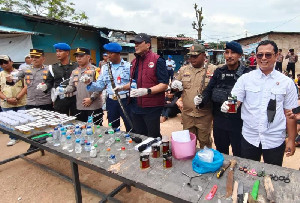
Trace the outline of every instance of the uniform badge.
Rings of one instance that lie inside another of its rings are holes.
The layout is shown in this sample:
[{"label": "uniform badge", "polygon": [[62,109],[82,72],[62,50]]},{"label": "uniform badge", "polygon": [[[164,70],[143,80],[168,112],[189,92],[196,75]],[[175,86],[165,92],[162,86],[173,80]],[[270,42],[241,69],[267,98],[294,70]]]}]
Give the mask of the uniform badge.
[{"label": "uniform badge", "polygon": [[154,62],[149,62],[148,66],[149,68],[153,68],[154,66]]},{"label": "uniform badge", "polygon": [[189,77],[190,75],[190,73],[189,72],[185,72],[183,76],[185,77]]},{"label": "uniform badge", "polygon": [[279,85],[279,82],[276,82],[276,85]]}]

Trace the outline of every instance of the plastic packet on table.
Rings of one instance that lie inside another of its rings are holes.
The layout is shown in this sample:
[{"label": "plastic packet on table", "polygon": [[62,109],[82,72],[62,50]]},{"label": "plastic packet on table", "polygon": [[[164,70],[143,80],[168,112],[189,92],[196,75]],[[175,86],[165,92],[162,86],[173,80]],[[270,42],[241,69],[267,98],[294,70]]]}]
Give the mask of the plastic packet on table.
[{"label": "plastic packet on table", "polygon": [[213,162],[214,154],[214,152],[210,149],[205,146],[204,149],[200,150],[197,154],[198,155],[200,160],[204,162],[211,163]]}]

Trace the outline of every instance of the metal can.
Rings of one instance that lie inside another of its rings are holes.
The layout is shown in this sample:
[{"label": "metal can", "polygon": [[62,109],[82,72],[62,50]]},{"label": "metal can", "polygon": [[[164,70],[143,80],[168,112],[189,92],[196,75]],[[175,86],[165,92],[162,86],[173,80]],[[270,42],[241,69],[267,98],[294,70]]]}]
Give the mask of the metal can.
[{"label": "metal can", "polygon": [[151,146],[152,150],[152,157],[155,158],[159,158],[160,156],[160,145],[156,143],[155,143]]},{"label": "metal can", "polygon": [[164,154],[168,152],[169,150],[169,141],[164,141],[166,142],[162,142],[162,147],[163,145],[162,149],[162,153]]},{"label": "metal can", "polygon": [[143,169],[149,168],[150,166],[149,153],[144,153],[144,152],[140,154],[140,168]]},{"label": "metal can", "polygon": [[170,151],[164,154],[163,155],[163,167],[166,168],[171,168],[172,166],[172,155]]}]

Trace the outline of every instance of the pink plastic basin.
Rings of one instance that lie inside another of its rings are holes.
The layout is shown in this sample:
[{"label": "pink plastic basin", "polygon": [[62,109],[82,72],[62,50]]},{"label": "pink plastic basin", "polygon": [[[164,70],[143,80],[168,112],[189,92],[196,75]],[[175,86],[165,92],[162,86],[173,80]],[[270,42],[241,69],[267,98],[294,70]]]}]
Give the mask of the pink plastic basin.
[{"label": "pink plastic basin", "polygon": [[190,133],[191,142],[177,142],[173,140],[173,138],[171,139],[172,147],[172,154],[174,158],[179,159],[191,159],[194,157],[196,150],[196,136],[192,133]]}]

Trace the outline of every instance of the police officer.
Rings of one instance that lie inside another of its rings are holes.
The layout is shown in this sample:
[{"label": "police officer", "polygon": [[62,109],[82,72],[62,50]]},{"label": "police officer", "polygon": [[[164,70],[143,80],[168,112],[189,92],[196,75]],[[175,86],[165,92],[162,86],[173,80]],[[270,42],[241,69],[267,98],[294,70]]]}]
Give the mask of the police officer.
[{"label": "police officer", "polygon": [[221,107],[224,101],[227,101],[228,97],[233,87],[237,80],[242,74],[247,73],[252,70],[243,66],[239,60],[241,59],[243,52],[242,48],[240,44],[234,41],[228,43],[227,41],[224,56],[226,61],[225,65],[215,70],[214,74],[205,90],[203,92],[201,97],[195,95],[194,102],[196,106],[200,104],[200,108],[212,100],[213,104],[213,135],[216,149],[222,153],[229,154],[229,147],[231,144],[233,155],[236,156],[241,156],[241,149],[242,127],[243,122],[242,122],[240,109],[239,107],[237,113],[228,114],[221,112]]},{"label": "police officer", "polygon": [[188,130],[196,135],[200,143],[200,147],[202,148],[205,146],[210,147],[212,146],[211,131],[212,116],[211,107],[211,103],[207,104],[204,108],[200,109],[196,108],[193,100],[196,95],[201,94],[200,89],[202,89],[202,80],[206,74],[204,66],[203,68],[206,57],[205,50],[204,46],[198,44],[194,44],[190,47],[189,56],[189,64],[180,68],[179,73],[175,80],[171,83],[171,88],[175,89],[179,87],[182,83],[183,88],[183,92],[181,98],[177,102],[178,107],[182,110],[183,128]]},{"label": "police officer", "polygon": [[[87,81],[88,84],[87,89],[89,91],[102,91],[106,89],[108,96],[106,102],[106,106],[108,118],[108,122],[113,122],[112,125],[113,128],[116,128],[120,126],[120,122],[119,118],[122,117],[127,131],[131,130],[131,127],[124,114],[123,110],[118,102],[114,92],[112,89],[111,78],[112,77],[114,82],[116,86],[121,86],[129,83],[130,67],[130,63],[126,62],[121,58],[120,53],[122,51],[122,47],[117,43],[108,43],[103,46],[107,52],[110,63],[111,71],[112,75],[110,75],[109,68],[109,63],[102,66],[101,74],[96,82]],[[127,115],[130,113],[129,108],[127,104],[127,97],[129,96],[128,91],[120,91],[119,93],[121,101],[125,111],[126,111]]]},{"label": "police officer", "polygon": [[89,116],[94,115],[94,122],[99,121],[94,124],[98,124],[102,125],[102,119],[103,115],[102,106],[102,100],[101,93],[97,91],[89,92],[87,91],[85,81],[87,79],[91,81],[95,81],[95,76],[96,72],[95,71],[96,67],[90,63],[90,50],[85,48],[77,48],[74,54],[77,62],[79,66],[74,70],[72,71],[69,82],[68,86],[65,88],[64,92],[65,94],[72,93],[76,92],[76,104],[77,110],[81,113],[77,117],[78,120],[85,122],[87,121]]},{"label": "police officer", "polygon": [[173,80],[174,70],[176,66],[176,64],[174,60],[172,60],[172,56],[170,55],[168,55],[168,60],[166,60],[166,66],[168,71],[169,79],[171,79],[171,81]]},{"label": "police officer", "polygon": [[69,79],[72,72],[78,65],[77,63],[70,62],[70,49],[71,49],[69,45],[65,43],[58,43],[53,46],[56,50],[56,55],[59,62],[49,66],[49,72],[46,79],[45,84],[39,86],[39,88],[46,93],[46,94],[52,90],[52,100],[54,103],[54,107],[55,111],[65,114],[69,115],[74,115],[77,113],[76,106],[76,99],[75,92],[71,93],[65,94],[63,99],[54,94],[54,90],[61,84],[65,87],[68,85]]}]

